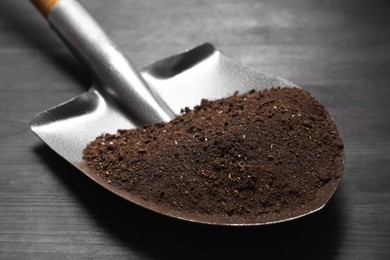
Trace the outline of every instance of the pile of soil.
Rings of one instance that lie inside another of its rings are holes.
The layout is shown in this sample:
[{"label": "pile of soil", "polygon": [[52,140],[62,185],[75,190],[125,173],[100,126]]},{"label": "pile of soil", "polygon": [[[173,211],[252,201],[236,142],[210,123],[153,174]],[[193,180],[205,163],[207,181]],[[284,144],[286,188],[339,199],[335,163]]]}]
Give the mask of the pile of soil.
[{"label": "pile of soil", "polygon": [[328,200],[343,171],[343,144],[335,124],[323,106],[306,91],[296,88],[273,88],[260,92],[252,91],[247,93],[213,101],[204,100],[192,110],[185,108],[182,115],[167,123],[161,123],[143,128],[127,130],[120,130],[115,134],[105,134],[98,137],[85,148],[84,156],[87,166],[112,185],[142,199],[156,204],[163,208],[198,215],[214,215],[228,217],[238,216],[250,219],[263,218],[270,220],[277,220],[311,211],[311,207],[317,207]]}]

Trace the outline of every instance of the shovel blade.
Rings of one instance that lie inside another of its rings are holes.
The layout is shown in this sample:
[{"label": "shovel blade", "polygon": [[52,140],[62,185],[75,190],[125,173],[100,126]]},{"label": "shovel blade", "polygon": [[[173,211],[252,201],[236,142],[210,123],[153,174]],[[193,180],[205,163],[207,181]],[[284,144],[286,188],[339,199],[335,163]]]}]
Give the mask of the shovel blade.
[{"label": "shovel blade", "polygon": [[[258,91],[276,86],[283,87],[296,85],[282,78],[254,71],[236,62],[220,53],[211,44],[206,43],[184,52],[154,63],[141,70],[141,74],[151,88],[166,104],[175,114],[180,114],[181,109],[187,107],[191,108],[200,104],[202,99],[213,100],[230,96],[236,92],[243,93],[253,89]],[[82,157],[84,148],[99,135],[106,133],[114,134],[118,129],[130,129],[139,127],[131,117],[109,101],[92,85],[89,91],[61,104],[40,113],[32,120],[31,129],[50,147],[61,156],[68,161],[93,180],[114,193],[136,204],[166,215],[191,221],[215,224],[270,224],[268,223],[239,223],[239,220],[213,219],[203,219],[199,217],[185,215],[175,212],[162,211],[157,206],[141,200],[110,185],[86,167]]]}]

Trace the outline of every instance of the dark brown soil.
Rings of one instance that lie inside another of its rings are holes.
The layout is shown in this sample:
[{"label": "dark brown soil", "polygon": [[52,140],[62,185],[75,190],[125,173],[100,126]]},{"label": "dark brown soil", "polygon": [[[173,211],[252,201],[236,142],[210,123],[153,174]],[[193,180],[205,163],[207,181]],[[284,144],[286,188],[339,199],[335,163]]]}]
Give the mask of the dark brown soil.
[{"label": "dark brown soil", "polygon": [[295,88],[275,88],[261,92],[252,92],[214,101],[202,100],[201,105],[191,110],[186,108],[183,115],[168,123],[162,123],[140,129],[120,130],[114,135],[105,134],[96,138],[84,151],[84,157],[89,168],[95,171],[109,183],[144,200],[155,203],[164,208],[177,210],[192,214],[215,215],[230,217],[241,216],[251,218],[264,215],[278,213],[278,219],[311,210],[307,205],[316,200],[326,202],[334,190],[324,188],[329,184],[340,179],[343,169],[343,144],[335,124],[323,106],[306,91]]}]

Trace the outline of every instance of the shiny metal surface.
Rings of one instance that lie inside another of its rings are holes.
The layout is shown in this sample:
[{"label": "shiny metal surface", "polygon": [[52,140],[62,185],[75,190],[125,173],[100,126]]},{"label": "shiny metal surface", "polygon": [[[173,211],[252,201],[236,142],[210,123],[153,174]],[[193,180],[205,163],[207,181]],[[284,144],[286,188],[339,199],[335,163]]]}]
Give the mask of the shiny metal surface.
[{"label": "shiny metal surface", "polygon": [[[177,55],[161,60],[146,67],[138,74],[118,51],[92,19],[85,13],[75,1],[66,0],[56,7],[50,15],[50,22],[59,34],[92,71],[97,79],[90,90],[64,103],[40,113],[32,120],[31,128],[41,139],[60,155],[97,183],[121,197],[138,205],[168,216],[194,222],[222,225],[261,225],[281,222],[304,216],[321,209],[328,201],[338,185],[338,181],[329,186],[327,201],[316,201],[309,212],[305,211],[288,219],[277,219],[261,221],[246,220],[239,217],[226,217],[195,215],[177,211],[169,211],[149,202],[143,200],[112,186],[88,169],[82,159],[82,152],[86,145],[97,136],[106,133],[114,133],[119,129],[129,129],[169,119],[180,112],[181,108],[199,105],[202,99],[215,99],[229,96],[238,91],[242,93],[252,89],[261,90],[275,86],[297,86],[291,82],[282,78],[255,71],[236,62],[222,54],[209,43],[201,45]],[[82,18],[83,28],[76,26]],[[127,79],[127,73],[132,74]]]},{"label": "shiny metal surface", "polygon": [[[271,224],[289,220],[304,216],[322,208],[326,202],[321,203],[315,210],[287,219],[254,223],[238,218],[207,217],[160,209],[159,206],[142,200],[110,185],[87,168],[82,158],[82,152],[86,145],[97,136],[104,133],[115,133],[117,129],[129,129],[141,126],[130,115],[121,110],[109,100],[107,100],[93,85],[90,90],[64,103],[38,114],[32,122],[32,129],[46,144],[97,183],[121,197],[141,206],[166,215],[184,220],[210,224],[227,225],[256,225]],[[183,107],[191,107],[200,104],[201,99],[215,99],[229,96],[238,91],[242,93],[253,89],[260,90],[276,86],[297,86],[287,80],[274,76],[254,71],[236,62],[222,54],[211,44],[207,43],[182,53],[159,61],[141,70],[141,74],[152,90],[160,96],[171,110],[178,114]]]},{"label": "shiny metal surface", "polygon": [[[140,73],[151,89],[161,97],[170,110],[176,114],[180,113],[181,108],[194,106],[200,104],[201,99],[215,99],[230,96],[236,91],[245,92],[253,89],[260,90],[274,86],[297,86],[282,78],[254,71],[236,62],[222,54],[210,44],[206,43],[180,54],[159,61],[142,69]],[[38,114],[32,122],[32,130],[47,144],[71,163],[82,163],[82,151],[89,142],[99,135],[105,133],[115,133],[117,129],[133,128],[143,126],[136,119],[137,114],[132,115],[122,110],[110,99],[106,99],[95,84],[90,90],[64,103]]]},{"label": "shiny metal surface", "polygon": [[93,74],[96,80],[96,86],[105,98],[110,100],[129,114],[142,125],[146,125],[162,121],[168,121],[174,117],[173,113],[167,108],[162,100],[151,91],[143,79],[130,63],[117,48],[87,11],[76,1],[72,0],[62,0],[53,9],[49,14],[48,21],[53,28],[73,52],[86,66]]}]

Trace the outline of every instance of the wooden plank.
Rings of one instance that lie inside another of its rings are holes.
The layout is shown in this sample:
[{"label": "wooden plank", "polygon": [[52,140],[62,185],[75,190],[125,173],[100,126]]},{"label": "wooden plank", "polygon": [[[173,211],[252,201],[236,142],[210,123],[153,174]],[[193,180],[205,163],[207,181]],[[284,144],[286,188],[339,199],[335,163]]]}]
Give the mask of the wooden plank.
[{"label": "wooden plank", "polygon": [[390,257],[390,157],[390,33],[389,1],[324,1],[252,0],[178,1],[174,0],[122,1],[113,7],[110,1],[80,0],[82,4],[87,8],[137,66],[141,67],[151,62],[206,41],[212,42],[226,54],[256,69],[280,75],[308,89],[329,109],[337,124],[345,141],[346,163],[345,173],[341,184],[330,204],[325,209],[307,218],[280,225],[252,228],[221,228],[191,224],[165,218],[121,201],[106,191],[96,186],[38,140],[29,130],[29,123],[34,114],[68,99],[86,90],[92,81],[86,71],[50,31],[44,20],[28,1],[0,1],[0,258],[95,258],[132,259],[155,258],[211,259],[216,258],[288,258],[386,259]]}]

